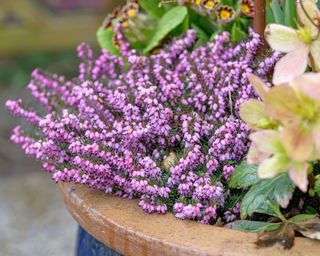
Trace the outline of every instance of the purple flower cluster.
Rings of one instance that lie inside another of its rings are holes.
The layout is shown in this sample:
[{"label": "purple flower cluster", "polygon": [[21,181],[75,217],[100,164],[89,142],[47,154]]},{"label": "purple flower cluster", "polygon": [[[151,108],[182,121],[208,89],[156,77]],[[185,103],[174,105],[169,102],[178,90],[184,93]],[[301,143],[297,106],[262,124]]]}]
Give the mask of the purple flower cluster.
[{"label": "purple flower cluster", "polygon": [[15,115],[22,117],[36,129],[31,133],[19,126],[14,129],[11,139],[22,147],[27,154],[41,160],[45,170],[52,174],[54,180],[79,183],[127,198],[138,198],[140,206],[148,213],[173,211],[177,218],[193,219],[206,223],[213,223],[219,216],[230,221],[236,213],[236,208],[224,213],[224,203],[228,196],[226,185],[237,162],[244,157],[248,149],[248,127],[239,119],[238,110],[239,104],[247,99],[255,96],[253,89],[247,79],[248,74],[257,73],[266,80],[279,56],[276,52],[260,56],[258,50],[261,43],[258,35],[251,32],[247,40],[234,46],[229,43],[229,33],[223,33],[203,47],[193,49],[196,33],[191,29],[182,37],[165,46],[156,54],[149,56],[141,55],[131,48],[121,30],[121,26],[116,26],[116,42],[119,46],[122,56],[114,56],[104,49],[96,59],[92,50],[86,44],[81,44],[77,50],[82,61],[79,68],[79,76],[70,80],[58,75],[51,76],[36,69],[32,74],[32,79],[28,87],[34,97],[44,108],[38,113],[23,106],[21,100],[7,101],[6,106]]}]

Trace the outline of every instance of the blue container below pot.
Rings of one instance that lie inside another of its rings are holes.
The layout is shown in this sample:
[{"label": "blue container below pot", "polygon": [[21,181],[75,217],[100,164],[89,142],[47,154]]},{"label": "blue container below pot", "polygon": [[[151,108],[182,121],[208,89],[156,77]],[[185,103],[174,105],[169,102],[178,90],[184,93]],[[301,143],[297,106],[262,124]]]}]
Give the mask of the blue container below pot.
[{"label": "blue container below pot", "polygon": [[87,232],[80,226],[79,225],[78,234],[77,232],[76,251],[76,256],[122,256],[122,255],[114,251],[96,239]]}]

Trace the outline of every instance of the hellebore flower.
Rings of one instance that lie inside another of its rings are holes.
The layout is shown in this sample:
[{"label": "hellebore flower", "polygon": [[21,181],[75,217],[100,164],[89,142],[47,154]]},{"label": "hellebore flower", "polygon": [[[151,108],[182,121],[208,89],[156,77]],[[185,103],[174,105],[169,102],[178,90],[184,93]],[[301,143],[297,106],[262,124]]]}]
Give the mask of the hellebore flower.
[{"label": "hellebore flower", "polygon": [[263,101],[253,100],[249,100],[240,107],[240,115],[243,120],[248,123],[249,127],[256,130],[262,130],[253,133],[249,136],[252,142],[248,155],[248,163],[260,163],[258,171],[259,177],[264,178],[271,178],[275,176],[279,173],[288,170],[290,177],[293,181],[302,191],[306,192],[308,183],[307,176],[307,170],[311,162],[320,158],[320,73],[308,73],[297,77],[287,84],[281,84],[270,89],[264,84],[262,80],[253,75],[249,76],[249,80],[254,87],[257,93]]},{"label": "hellebore flower", "polygon": [[271,48],[277,51],[288,53],[276,64],[273,76],[273,82],[275,85],[289,82],[295,77],[304,73],[309,63],[313,70],[314,71],[320,71],[320,40],[319,35],[320,13],[314,0],[303,0],[297,3],[297,11],[300,24],[298,24],[298,29],[295,29],[277,24],[272,24],[268,25],[265,31],[265,37]]},{"label": "hellebore flower", "polygon": [[282,172],[288,171],[289,175],[291,179],[294,183],[301,191],[306,192],[308,185],[308,177],[307,172],[310,164],[307,162],[301,162],[293,160],[289,157],[283,144],[283,136],[282,132],[274,130],[262,130],[253,133],[249,136],[252,142],[247,158],[248,164],[260,164],[258,168],[258,176],[261,178],[272,178]]}]

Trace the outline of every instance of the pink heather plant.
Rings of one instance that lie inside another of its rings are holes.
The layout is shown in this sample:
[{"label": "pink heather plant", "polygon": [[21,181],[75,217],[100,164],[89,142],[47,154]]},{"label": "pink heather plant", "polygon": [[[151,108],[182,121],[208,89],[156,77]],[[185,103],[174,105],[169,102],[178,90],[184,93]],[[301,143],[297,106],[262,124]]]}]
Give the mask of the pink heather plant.
[{"label": "pink heather plant", "polygon": [[39,70],[34,71],[28,88],[33,96],[43,107],[42,111],[35,111],[25,106],[21,100],[7,101],[6,106],[14,115],[22,117],[35,129],[31,133],[29,127],[18,126],[14,130],[11,139],[22,147],[26,154],[34,157],[41,161],[44,169],[51,173],[55,181],[74,182],[123,197],[140,199],[139,204],[147,213],[173,211],[176,217],[183,219],[193,219],[206,223],[213,223],[219,216],[227,222],[238,217],[240,204],[228,204],[231,196],[226,183],[233,171],[235,166],[246,154],[249,146],[248,139],[248,127],[239,117],[239,105],[252,97],[256,97],[254,90],[248,81],[247,76],[253,73],[266,80],[280,56],[276,51],[266,56],[259,56],[257,52],[260,45],[260,37],[252,32],[247,40],[233,47],[229,42],[229,34],[223,33],[203,47],[191,50],[195,40],[195,31],[190,30],[182,37],[167,45],[156,54],[149,56],[138,55],[130,46],[122,33],[122,27],[118,24],[115,29],[122,56],[114,56],[104,49],[96,59],[92,50],[83,43],[77,49],[78,55],[82,60],[78,77],[68,80],[64,77],[56,75],[51,76]]}]

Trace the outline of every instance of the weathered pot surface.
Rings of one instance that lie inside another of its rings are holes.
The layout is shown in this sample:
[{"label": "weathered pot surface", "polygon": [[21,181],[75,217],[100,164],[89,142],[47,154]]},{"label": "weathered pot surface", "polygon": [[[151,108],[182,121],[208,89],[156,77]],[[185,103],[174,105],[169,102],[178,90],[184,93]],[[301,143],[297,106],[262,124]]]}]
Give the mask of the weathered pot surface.
[{"label": "weathered pot surface", "polygon": [[68,209],[77,222],[86,230],[97,239],[112,249],[125,255],[140,256],[150,255],[153,256],[175,255],[192,256],[206,255],[217,256],[224,255],[229,256],[244,255],[248,256],[259,255],[303,256],[312,255],[319,255],[320,249],[320,242],[301,238],[296,238],[294,247],[290,250],[283,250],[278,247],[259,249],[255,247],[256,234],[237,231],[201,224],[194,221],[181,221],[176,219],[172,214],[160,215],[149,215],[145,213],[138,206],[136,201],[107,195],[101,191],[94,190],[80,185],[75,185],[71,183],[60,183],[59,186]]}]

